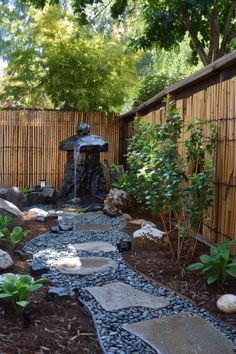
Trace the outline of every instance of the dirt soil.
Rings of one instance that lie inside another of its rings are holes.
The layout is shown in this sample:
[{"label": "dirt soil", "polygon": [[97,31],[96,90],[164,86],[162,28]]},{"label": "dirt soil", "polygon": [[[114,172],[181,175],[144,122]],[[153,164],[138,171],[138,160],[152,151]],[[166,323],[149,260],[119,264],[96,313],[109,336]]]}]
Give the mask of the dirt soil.
[{"label": "dirt soil", "polygon": [[[0,303],[0,354],[42,354],[46,353],[69,354],[73,353],[82,354],[96,354],[101,353],[97,342],[95,330],[90,316],[86,311],[79,303],[76,298],[63,298],[49,297],[47,294],[48,283],[36,293],[32,295],[30,304],[25,318],[15,312],[10,306],[5,303]],[[30,231],[20,246],[36,236],[47,231],[56,221],[52,219],[48,219],[45,223],[41,223],[29,218],[26,212],[24,216],[25,222],[24,227]],[[29,274],[29,269],[26,263],[18,258],[12,255],[14,259],[14,266],[6,271],[18,274]],[[6,272],[0,272],[1,275]]]},{"label": "dirt soil", "polygon": [[[178,263],[172,259],[171,253],[168,248],[158,251],[154,251],[139,249],[132,249],[131,251],[123,253],[125,260],[132,268],[167,288],[172,290],[182,295],[198,306],[206,309],[215,317],[229,325],[230,325],[236,328],[236,314],[226,314],[219,311],[216,305],[217,299],[224,294],[236,294],[236,283],[235,279],[231,278],[225,283],[223,288],[220,288],[217,284],[207,285],[206,277],[199,272],[186,270],[186,267],[190,264],[198,261],[201,254],[209,254],[209,247],[202,243],[198,242],[195,257],[191,259],[189,258],[183,259]],[[140,211],[131,212],[129,214],[135,219],[143,219],[152,221],[161,229],[163,229],[161,222],[158,218],[153,218],[147,213]],[[129,224],[122,230],[129,234],[132,239],[133,232],[141,227]],[[172,242],[175,250],[175,242],[176,238],[172,237]]]}]

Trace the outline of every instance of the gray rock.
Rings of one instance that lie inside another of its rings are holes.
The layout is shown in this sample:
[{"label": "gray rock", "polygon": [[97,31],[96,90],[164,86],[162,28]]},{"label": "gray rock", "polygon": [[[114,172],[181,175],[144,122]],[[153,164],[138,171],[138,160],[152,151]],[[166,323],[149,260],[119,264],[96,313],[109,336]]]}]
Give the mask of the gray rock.
[{"label": "gray rock", "polygon": [[36,221],[41,222],[45,222],[46,218],[44,216],[40,215],[38,216],[36,216],[35,219]]},{"label": "gray rock", "polygon": [[72,231],[73,229],[73,225],[72,223],[68,223],[68,224],[60,222],[59,225],[60,230],[63,231]]},{"label": "gray rock", "polygon": [[9,215],[16,218],[20,221],[24,220],[23,219],[23,216],[21,212],[17,206],[10,202],[1,198],[0,199],[0,214],[5,215]]},{"label": "gray rock", "polygon": [[51,227],[50,230],[53,234],[56,234],[60,232],[60,227],[57,225],[55,225]]},{"label": "gray rock", "polygon": [[32,262],[28,265],[30,265],[30,273],[33,275],[38,276],[48,272],[49,271],[49,267],[46,266],[38,263],[36,262]]},{"label": "gray rock", "polygon": [[25,205],[27,206],[31,206],[39,204],[55,204],[57,197],[56,193],[54,188],[47,186],[39,190],[32,190],[31,192],[27,193]]},{"label": "gray rock", "polygon": [[104,207],[103,211],[106,215],[113,216],[119,215],[123,212],[121,211],[125,211],[128,205],[129,199],[128,201],[128,196],[126,192],[122,190],[115,189],[111,189],[104,202]]},{"label": "gray rock", "polygon": [[23,250],[14,250],[14,255],[20,258],[20,259],[25,260],[33,259],[33,255],[32,252],[27,252]]},{"label": "gray rock", "polygon": [[2,270],[10,268],[13,264],[13,261],[10,255],[6,252],[0,249],[0,269],[2,269]]},{"label": "gray rock", "polygon": [[74,291],[68,287],[69,288],[63,287],[49,287],[48,290],[48,295],[51,296],[56,296],[61,298],[68,297],[73,297],[75,295],[75,291]]},{"label": "gray rock", "polygon": [[23,195],[18,187],[9,187],[5,188],[0,188],[0,198],[2,198],[12,203],[18,207],[20,209],[22,209],[26,199],[27,198]]},{"label": "gray rock", "polygon": [[129,251],[131,249],[132,243],[131,241],[119,241],[121,242],[117,243],[117,247],[119,251],[120,252]]}]

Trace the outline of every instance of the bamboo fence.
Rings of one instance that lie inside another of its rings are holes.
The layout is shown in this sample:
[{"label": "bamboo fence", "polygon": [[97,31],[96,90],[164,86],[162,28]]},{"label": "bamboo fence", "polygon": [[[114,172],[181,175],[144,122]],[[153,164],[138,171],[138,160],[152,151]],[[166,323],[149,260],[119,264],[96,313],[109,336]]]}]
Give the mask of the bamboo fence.
[{"label": "bamboo fence", "polygon": [[[218,139],[217,150],[214,157],[215,176],[214,201],[213,206],[209,209],[208,216],[204,219],[202,234],[211,241],[218,243],[224,240],[232,239],[236,239],[236,142],[236,76],[232,79],[216,84],[189,96],[183,99],[176,99],[176,105],[180,110],[180,114],[184,121],[184,126],[196,119],[205,120],[209,120],[216,123],[218,128]],[[140,117],[148,122],[162,124],[164,116],[164,110],[159,109]],[[179,151],[183,156],[183,143],[188,135],[184,129],[179,146]],[[172,96],[173,100],[176,97]]]},{"label": "bamboo fence", "polygon": [[61,186],[63,181],[64,171],[64,165],[66,161],[66,152],[59,150],[58,146],[60,141],[65,139],[75,134],[77,124],[83,122],[91,124],[91,133],[102,136],[109,144],[109,151],[101,154],[100,159],[102,163],[106,159],[110,165],[118,162],[119,156],[119,121],[114,114],[72,112],[29,110],[20,111],[10,110],[2,110],[0,113],[0,187],[10,186],[29,187],[39,184],[40,179],[46,179],[47,183],[52,185],[58,190]]}]

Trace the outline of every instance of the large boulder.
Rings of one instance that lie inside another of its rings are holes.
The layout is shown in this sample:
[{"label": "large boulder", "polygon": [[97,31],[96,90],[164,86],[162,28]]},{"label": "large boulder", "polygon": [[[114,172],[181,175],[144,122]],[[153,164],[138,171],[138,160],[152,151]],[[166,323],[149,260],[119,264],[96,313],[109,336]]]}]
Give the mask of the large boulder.
[{"label": "large boulder", "polygon": [[8,187],[4,188],[0,188],[0,198],[4,199],[12,203],[18,207],[20,209],[22,209],[26,199],[27,198],[23,195],[18,187]]},{"label": "large boulder", "polygon": [[217,306],[219,310],[225,313],[236,313],[236,296],[231,294],[224,294],[226,295],[222,295],[217,301]]},{"label": "large boulder", "polygon": [[7,215],[11,216],[20,220],[22,220],[23,216],[21,212],[17,206],[10,202],[1,198],[0,199],[0,215]]},{"label": "large boulder", "polygon": [[122,215],[123,212],[127,209],[129,200],[128,201],[128,196],[126,192],[122,190],[115,189],[111,189],[104,202],[104,207],[103,211],[105,215],[113,216]]},{"label": "large boulder", "polygon": [[57,194],[54,188],[50,186],[46,186],[42,188],[36,188],[38,187],[31,188],[27,194],[26,198],[26,202],[25,205],[27,206],[31,206],[39,204],[56,204]]},{"label": "large boulder", "polygon": [[13,261],[10,255],[6,252],[0,249],[0,270],[4,270],[9,268],[13,265]]}]

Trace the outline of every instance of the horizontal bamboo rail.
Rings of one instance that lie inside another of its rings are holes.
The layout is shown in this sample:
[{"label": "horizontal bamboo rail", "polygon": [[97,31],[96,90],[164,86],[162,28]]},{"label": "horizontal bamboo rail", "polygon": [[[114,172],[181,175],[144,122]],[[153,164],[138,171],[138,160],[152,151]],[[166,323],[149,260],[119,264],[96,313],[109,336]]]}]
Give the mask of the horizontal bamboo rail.
[{"label": "horizontal bamboo rail", "polygon": [[[213,121],[217,124],[218,130],[218,141],[217,150],[214,157],[215,174],[214,203],[209,210],[208,216],[204,221],[202,234],[211,241],[219,243],[224,240],[236,238],[236,77],[233,78],[211,86],[205,89],[188,96],[187,98],[176,100],[176,104],[180,111],[180,114],[184,121],[185,126],[192,121],[196,119]],[[158,109],[149,113],[141,118],[148,122],[159,124],[163,122],[164,110]],[[179,145],[179,151],[183,156],[183,141],[187,138],[187,134],[184,129]],[[174,94],[171,98],[175,99]]]},{"label": "horizontal bamboo rail", "polygon": [[109,144],[109,151],[105,153],[101,153],[101,163],[106,159],[111,165],[118,162],[119,156],[119,121],[114,114],[72,112],[28,110],[17,111],[13,110],[2,110],[0,113],[0,187],[9,186],[30,187],[39,183],[40,179],[44,179],[58,190],[62,186],[64,171],[64,166],[66,159],[66,153],[58,149],[59,142],[75,134],[75,130],[78,123],[85,122],[91,124],[91,133],[102,136]]}]

